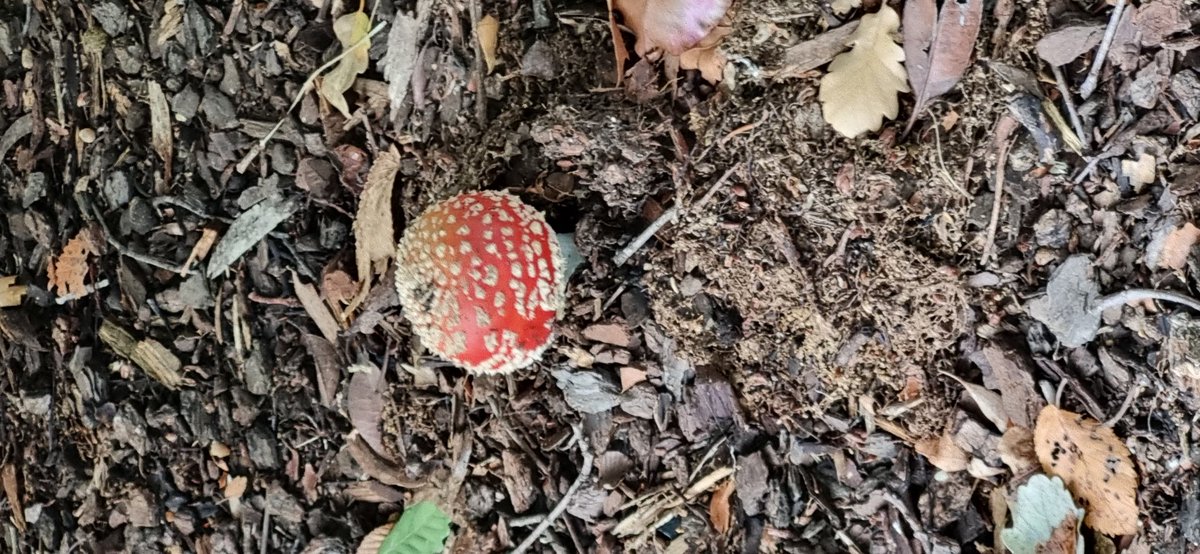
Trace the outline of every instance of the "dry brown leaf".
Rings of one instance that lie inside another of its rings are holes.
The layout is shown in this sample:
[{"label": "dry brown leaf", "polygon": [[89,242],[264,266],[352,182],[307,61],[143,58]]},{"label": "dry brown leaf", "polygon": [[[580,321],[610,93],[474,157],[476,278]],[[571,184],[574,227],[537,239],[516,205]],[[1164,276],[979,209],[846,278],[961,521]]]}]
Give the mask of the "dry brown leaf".
[{"label": "dry brown leaf", "polygon": [[24,518],[24,510],[21,498],[19,492],[16,467],[11,464],[5,464],[0,471],[0,478],[11,509],[13,522],[19,531],[24,533],[26,529],[26,522]]},{"label": "dry brown leaf", "polygon": [[610,33],[613,41],[616,72],[616,77],[615,81],[618,86],[622,85],[624,74],[624,67],[629,58],[629,52],[620,28],[616,20],[613,8],[613,4],[614,0],[607,0],[609,15],[609,23]]},{"label": "dry brown leaf", "polygon": [[1193,246],[1200,240],[1200,229],[1189,222],[1182,227],[1171,232],[1166,238],[1157,261],[1157,267],[1179,270],[1185,266]]},{"label": "dry brown leaf", "polygon": [[982,386],[970,383],[950,373],[943,372],[943,374],[953,379],[962,385],[967,393],[976,404],[984,416],[1002,432],[1008,428],[1008,419],[1001,395]]},{"label": "dry brown leaf", "polygon": [[236,477],[230,477],[226,482],[224,489],[224,495],[226,499],[237,499],[242,497],[248,488],[249,480],[247,476],[238,476]]},{"label": "dry brown leaf", "polygon": [[954,442],[953,438],[948,432],[939,437],[926,439],[919,441],[914,445],[914,449],[929,460],[931,464],[943,471],[954,472],[965,470],[968,466],[970,458],[968,454]]},{"label": "dry brown leaf", "polygon": [[380,549],[395,524],[391,522],[382,525],[374,529],[363,538],[356,550],[356,554],[380,554]]},{"label": "dry brown leaf", "polygon": [[720,48],[720,44],[726,36],[732,32],[732,27],[728,25],[722,25],[715,28],[699,43],[694,47],[683,52],[679,57],[679,69],[688,70],[699,70],[703,78],[710,83],[714,84],[722,80],[727,60]]},{"label": "dry brown leaf", "polygon": [[338,110],[346,119],[351,116],[348,104],[345,99],[344,93],[351,88],[357,76],[366,70],[369,65],[369,56],[370,40],[365,40],[372,29],[369,16],[361,10],[338,17],[333,24],[334,32],[344,49],[350,52],[341,59],[335,67],[322,77],[317,89],[321,96]]},{"label": "dry brown leaf", "polygon": [[384,402],[381,387],[383,383],[383,372],[376,366],[370,362],[351,365],[348,369],[351,377],[347,392],[347,410],[352,425],[362,438],[375,452],[384,457],[389,457],[383,445],[383,438],[381,426]]},{"label": "dry brown leaf", "polygon": [[939,14],[936,0],[911,0],[905,3],[903,23],[904,51],[912,89],[916,98],[906,129],[910,128],[932,100],[946,93],[956,85],[969,65],[982,18],[984,0],[964,0],[943,3]]},{"label": "dry brown leaf", "polygon": [[824,118],[834,129],[845,136],[852,138],[864,133],[876,131],[881,127],[884,118],[894,119],[899,111],[898,93],[908,91],[907,77],[903,63],[906,52],[894,41],[894,34],[899,28],[899,17],[892,8],[884,4],[878,13],[864,15],[850,42],[851,50],[835,57],[820,84],[819,98],[822,104]]},{"label": "dry brown leaf", "polygon": [[336,319],[315,288],[310,284],[302,282],[297,274],[293,270],[293,285],[298,299],[305,310],[320,330],[322,334],[330,343],[337,344],[340,327]]},{"label": "dry brown leaf", "polygon": [[1111,429],[1090,418],[1048,405],[1040,412],[1034,433],[1035,451],[1044,471],[1051,475],[1059,476],[1087,512],[1084,521],[1089,527],[1101,533],[1111,535],[1131,535],[1138,531],[1137,477],[1128,449]]},{"label": "dry brown leaf", "polygon": [[64,246],[61,254],[56,258],[52,257],[48,263],[48,269],[49,287],[58,291],[59,296],[84,297],[88,292],[85,278],[88,272],[88,266],[87,262],[89,255],[100,254],[96,239],[89,228],[84,228]]},{"label": "dry brown leaf", "polygon": [[15,284],[17,276],[4,276],[0,278],[0,307],[12,307],[19,306],[27,290],[26,286]]},{"label": "dry brown leaf", "polygon": [[484,60],[489,74],[493,71],[497,62],[497,53],[499,34],[499,20],[490,14],[483,17],[476,25],[476,32],[479,43],[484,56]]},{"label": "dry brown leaf", "polygon": [[1027,428],[1013,425],[1004,432],[998,448],[998,453],[1001,459],[1010,469],[1015,476],[1031,471],[1037,466],[1038,462],[1033,440],[1033,433]]},{"label": "dry brown leaf", "polygon": [[715,490],[712,495],[709,508],[710,512],[710,520],[718,534],[723,534],[727,533],[731,525],[731,511],[730,498],[735,489],[735,479],[729,479]]},{"label": "dry brown leaf", "polygon": [[345,311],[350,314],[367,296],[374,273],[373,269],[381,271],[386,269],[386,263],[395,255],[395,242],[393,238],[393,225],[392,202],[393,185],[399,168],[400,158],[398,150],[393,146],[380,154],[368,173],[353,225],[356,244],[356,264],[360,285],[359,291]]}]

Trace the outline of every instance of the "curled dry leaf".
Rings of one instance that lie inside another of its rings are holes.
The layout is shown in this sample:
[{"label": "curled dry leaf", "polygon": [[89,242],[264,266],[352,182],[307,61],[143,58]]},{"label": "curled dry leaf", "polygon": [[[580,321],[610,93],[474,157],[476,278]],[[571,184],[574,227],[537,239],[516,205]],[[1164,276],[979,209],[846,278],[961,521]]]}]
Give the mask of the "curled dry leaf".
[{"label": "curled dry leaf", "polygon": [[735,488],[735,479],[730,479],[715,490],[710,501],[710,520],[718,534],[725,534],[730,529],[731,523],[731,513],[730,498]]},{"label": "curled dry leaf", "polygon": [[383,437],[381,427],[383,407],[384,403],[382,385],[384,381],[382,371],[376,366],[368,362],[349,366],[348,371],[351,375],[347,396],[347,409],[350,420],[355,429],[372,450],[384,457],[389,456],[383,445]]},{"label": "curled dry leaf", "polygon": [[380,554],[380,549],[395,524],[394,522],[384,524],[374,529],[363,538],[356,550],[356,554]]},{"label": "curled dry leaf", "polygon": [[1087,512],[1085,523],[1097,532],[1110,535],[1131,535],[1138,531],[1137,478],[1129,450],[1109,428],[1090,418],[1048,405],[1039,415],[1034,433],[1035,451],[1044,471],[1061,478],[1071,492],[1080,500]]},{"label": "curled dry leaf", "polygon": [[483,17],[476,25],[476,33],[484,58],[485,63],[489,74],[493,71],[497,62],[497,53],[499,33],[499,21],[493,16],[489,14]]},{"label": "curled dry leaf", "polygon": [[361,10],[341,16],[333,24],[334,32],[342,46],[348,52],[335,67],[322,77],[318,90],[319,94],[347,118],[351,117],[344,93],[351,88],[357,76],[366,70],[369,64],[369,55],[370,41],[366,39],[371,30],[371,22],[369,16]]},{"label": "curled dry leaf", "polygon": [[822,104],[824,119],[838,132],[850,138],[880,129],[884,118],[894,119],[899,111],[898,93],[908,91],[906,72],[903,63],[906,53],[894,40],[894,34],[899,28],[899,17],[893,9],[884,4],[878,13],[864,15],[851,40],[851,50],[835,57],[820,83],[819,98]]}]

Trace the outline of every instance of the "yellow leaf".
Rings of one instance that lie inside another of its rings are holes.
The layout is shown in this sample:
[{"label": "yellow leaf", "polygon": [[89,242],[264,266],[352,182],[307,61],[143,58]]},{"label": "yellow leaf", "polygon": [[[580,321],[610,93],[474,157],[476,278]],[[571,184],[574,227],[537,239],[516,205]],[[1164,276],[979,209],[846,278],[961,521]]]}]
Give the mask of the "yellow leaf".
[{"label": "yellow leaf", "polygon": [[487,68],[489,75],[493,70],[497,61],[496,55],[498,44],[499,26],[499,22],[496,18],[489,14],[481,19],[476,26],[476,32]]},{"label": "yellow leaf", "polygon": [[27,290],[26,286],[15,285],[17,276],[4,276],[0,278],[0,307],[10,307],[19,306]]},{"label": "yellow leaf", "polygon": [[370,42],[367,37],[371,29],[371,22],[369,16],[360,10],[340,17],[333,24],[335,34],[347,53],[334,68],[322,78],[318,91],[322,97],[341,112],[343,116],[350,118],[350,111],[343,93],[351,88],[357,76],[368,68]]},{"label": "yellow leaf", "polygon": [[851,138],[866,132],[879,130],[884,117],[894,120],[899,110],[898,93],[908,91],[907,76],[903,63],[905,57],[903,49],[895,43],[893,34],[899,29],[899,18],[896,12],[885,4],[878,13],[865,15],[851,39],[851,50],[835,57],[820,83],[819,98],[823,105],[823,117],[838,132]]},{"label": "yellow leaf", "polygon": [[1049,474],[1060,477],[1086,510],[1085,523],[1097,532],[1109,535],[1131,535],[1138,531],[1137,478],[1129,451],[1112,430],[1089,418],[1048,405],[1040,412],[1034,434],[1035,451],[1044,471]]}]

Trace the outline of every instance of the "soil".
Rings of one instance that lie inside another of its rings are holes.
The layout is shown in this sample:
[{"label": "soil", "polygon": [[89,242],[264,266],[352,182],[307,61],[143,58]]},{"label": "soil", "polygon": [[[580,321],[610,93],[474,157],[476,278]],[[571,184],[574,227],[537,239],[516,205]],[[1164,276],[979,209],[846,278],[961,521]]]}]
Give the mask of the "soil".
[{"label": "soil", "polygon": [[[10,552],[347,552],[416,501],[433,499],[454,521],[447,552],[509,552],[563,501],[566,512],[536,539],[535,552],[990,552],[999,527],[991,502],[1022,482],[995,452],[1001,435],[957,379],[984,385],[1024,408],[1049,402],[1111,424],[1133,453],[1139,479],[1140,532],[1114,540],[1088,532],[1089,550],[1200,552],[1197,456],[1195,315],[1176,303],[1142,301],[1104,311],[1099,333],[1073,347],[1028,308],[1069,256],[1088,255],[1101,293],[1136,288],[1192,291],[1199,271],[1191,228],[1200,176],[1197,12],[1181,2],[1150,0],[1119,36],[1092,99],[1073,98],[1085,128],[1083,153],[1072,152],[1046,113],[1063,109],[1062,92],[1036,47],[1052,31],[1078,22],[1104,27],[1112,9],[1103,3],[1003,1],[986,5],[972,63],[958,84],[905,129],[913,99],[877,133],[846,140],[826,125],[817,96],[821,69],[789,70],[790,52],[880,4],[870,0],[843,17],[816,0],[761,0],[736,6],[722,48],[729,62],[719,83],[636,56],[618,73],[604,2],[429,2],[409,94],[393,102],[379,61],[389,49],[388,28],[371,41],[370,65],[347,94],[351,118],[302,88],[309,74],[340,51],[330,21],[355,6],[334,1],[87,0],[79,2],[30,1],[0,6],[0,229],[0,274],[27,288],[19,302],[0,310],[0,540]],[[370,276],[356,271],[353,220],[373,162],[394,147],[400,160],[392,202],[394,240],[425,207],[463,191],[505,189],[542,211],[558,233],[570,233],[583,262],[571,279],[555,342],[539,364],[508,376],[474,377],[431,356],[414,340],[386,270]],[[916,449],[945,432],[991,472],[945,471]],[[482,13],[500,21],[496,66],[489,71],[473,37]],[[613,257],[666,212],[679,215],[621,265]],[[413,12],[418,1],[383,1],[366,9],[380,22]],[[1083,52],[1062,68],[1073,91],[1085,79],[1095,53]],[[364,280],[376,283],[357,312],[341,314]],[[306,295],[334,315],[332,331],[322,325]],[[246,249],[215,263],[242,232]],[[54,282],[56,272],[84,284],[79,291]],[[260,152],[259,142],[282,117],[283,125]],[[1023,377],[1003,383],[1001,363]],[[1158,4],[1182,6],[1172,20]]]}]

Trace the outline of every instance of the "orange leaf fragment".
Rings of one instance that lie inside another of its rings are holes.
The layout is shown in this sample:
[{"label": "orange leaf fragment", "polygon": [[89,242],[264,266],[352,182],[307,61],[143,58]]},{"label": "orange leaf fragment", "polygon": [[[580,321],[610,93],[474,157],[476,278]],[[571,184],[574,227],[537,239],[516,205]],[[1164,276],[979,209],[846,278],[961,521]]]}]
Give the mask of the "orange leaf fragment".
[{"label": "orange leaf fragment", "polygon": [[730,499],[735,487],[735,483],[734,479],[729,479],[715,490],[712,495],[710,502],[710,520],[716,530],[720,534],[725,534],[729,529],[731,525],[731,512]]},{"label": "orange leaf fragment", "polygon": [[88,293],[85,278],[88,272],[88,256],[99,254],[99,247],[93,234],[90,229],[84,228],[66,244],[58,257],[52,257],[49,261],[47,270],[50,288],[57,289],[59,296],[66,296],[83,297]]},{"label": "orange leaf fragment", "polygon": [[1093,419],[1048,405],[1039,414],[1034,433],[1035,452],[1045,472],[1059,477],[1086,510],[1085,523],[1095,531],[1108,535],[1132,535],[1138,531],[1138,509],[1136,499],[1138,481],[1129,450],[1110,428]]}]

